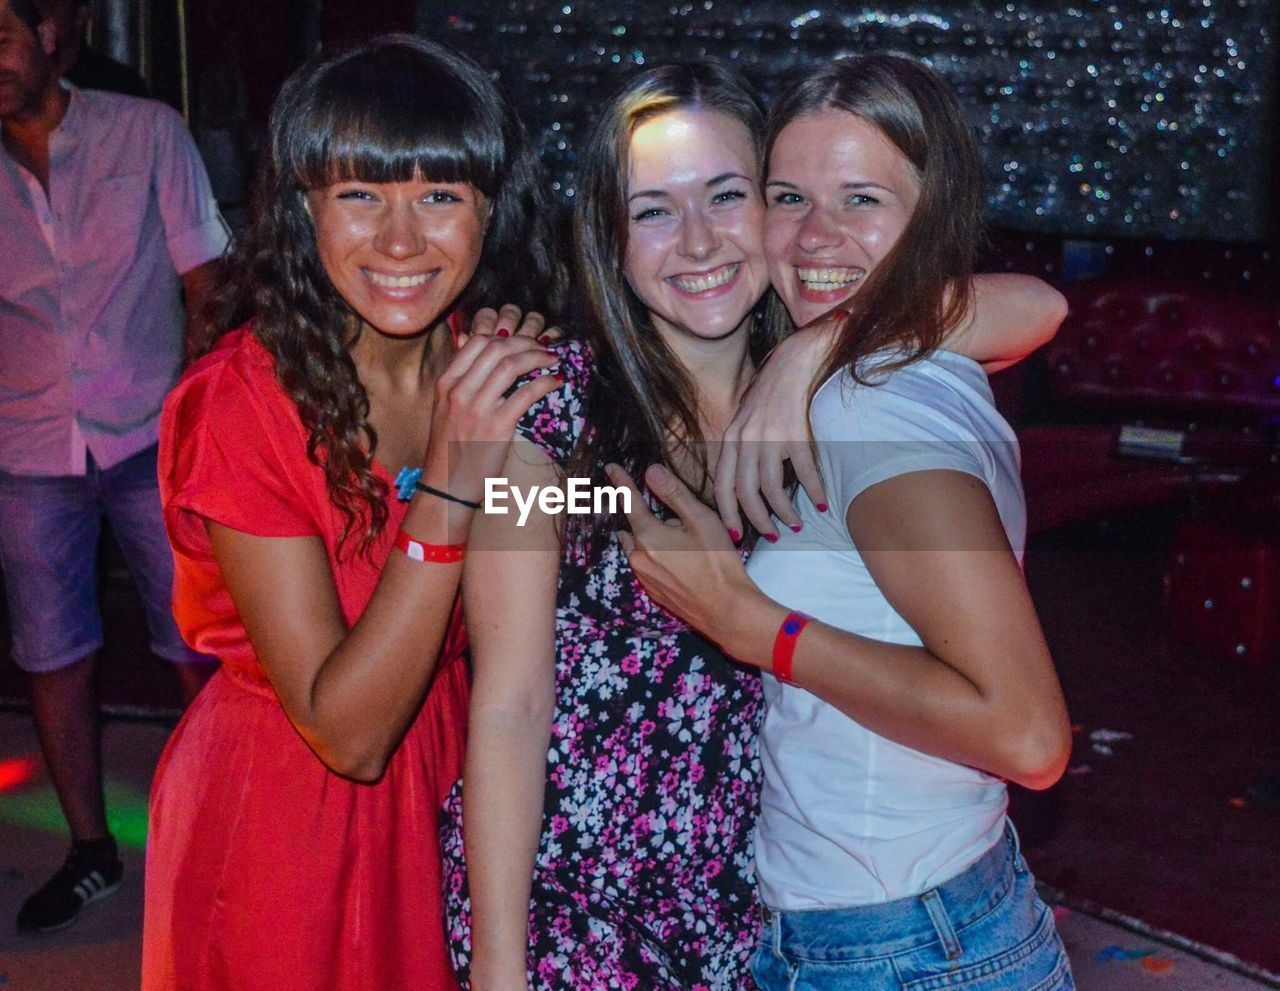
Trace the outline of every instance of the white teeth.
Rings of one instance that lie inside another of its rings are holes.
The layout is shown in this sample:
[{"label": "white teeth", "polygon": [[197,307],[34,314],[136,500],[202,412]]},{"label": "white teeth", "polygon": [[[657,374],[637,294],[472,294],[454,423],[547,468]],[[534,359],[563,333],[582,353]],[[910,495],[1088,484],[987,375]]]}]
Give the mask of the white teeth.
[{"label": "white teeth", "polygon": [[432,273],[424,273],[419,275],[394,277],[366,270],[369,277],[376,285],[388,288],[409,288],[423,284],[430,278]]},{"label": "white teeth", "polygon": [[797,275],[806,288],[817,291],[834,291],[845,287],[861,280],[865,274],[864,270],[847,268],[796,268]]},{"label": "white teeth", "polygon": [[740,262],[722,267],[705,275],[693,277],[681,276],[675,276],[669,277],[668,281],[682,291],[689,293],[701,293],[728,283],[735,277],[740,267]]}]

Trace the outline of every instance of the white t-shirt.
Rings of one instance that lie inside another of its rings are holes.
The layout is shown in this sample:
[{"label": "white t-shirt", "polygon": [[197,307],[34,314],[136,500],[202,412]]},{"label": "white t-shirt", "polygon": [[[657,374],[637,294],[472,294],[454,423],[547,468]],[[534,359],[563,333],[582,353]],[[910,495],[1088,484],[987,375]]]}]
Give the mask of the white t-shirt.
[{"label": "white t-shirt", "polygon": [[[761,736],[764,782],[756,845],[758,877],[764,903],[783,911],[838,908],[880,903],[923,892],[965,870],[1001,837],[1008,798],[1003,781],[981,771],[920,752],[877,735],[811,693],[764,676],[767,709]],[[1012,549],[1021,560],[1027,527],[1016,436],[994,407],[991,391],[980,365],[963,356],[941,351],[891,374],[882,385],[861,386],[845,371],[824,382],[812,402],[810,418],[830,506],[820,514],[801,490],[796,499],[804,529],[796,535],[783,527],[777,544],[759,544],[748,565],[751,576],[769,597],[833,626],[893,644],[921,645],[921,640],[878,590],[844,525],[846,510],[857,495],[876,483],[913,471],[947,469],[977,476],[990,488]]]}]

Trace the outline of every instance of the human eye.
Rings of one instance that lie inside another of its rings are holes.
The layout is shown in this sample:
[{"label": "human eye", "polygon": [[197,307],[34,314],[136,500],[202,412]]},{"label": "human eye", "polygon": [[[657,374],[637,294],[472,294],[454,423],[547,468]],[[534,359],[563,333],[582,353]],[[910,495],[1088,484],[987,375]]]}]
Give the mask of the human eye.
[{"label": "human eye", "polygon": [[429,203],[436,204],[451,204],[463,202],[463,198],[455,192],[445,189],[439,189],[431,191],[424,196],[424,200]]},{"label": "human eye", "polygon": [[732,188],[717,192],[713,197],[712,202],[717,204],[730,203],[745,200],[747,196],[746,192],[740,189]]},{"label": "human eye", "polygon": [[346,201],[365,202],[376,202],[376,195],[370,190],[357,187],[339,188],[334,195],[335,199]]},{"label": "human eye", "polygon": [[848,199],[851,206],[869,206],[878,204],[881,200],[871,195],[863,193],[856,193]]},{"label": "human eye", "polygon": [[632,215],[633,222],[641,222],[657,218],[666,214],[666,211],[662,207],[653,206],[641,209]]},{"label": "human eye", "polygon": [[801,204],[805,202],[804,197],[800,194],[796,192],[788,190],[781,190],[774,193],[771,203],[778,206],[791,206]]}]

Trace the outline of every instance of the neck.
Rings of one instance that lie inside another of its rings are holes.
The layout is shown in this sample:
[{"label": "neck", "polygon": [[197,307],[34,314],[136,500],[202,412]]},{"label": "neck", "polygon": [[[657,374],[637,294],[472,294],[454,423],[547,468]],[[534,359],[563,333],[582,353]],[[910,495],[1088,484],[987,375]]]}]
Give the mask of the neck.
[{"label": "neck", "polygon": [[3,143],[12,150],[19,149],[25,150],[37,145],[42,146],[46,144],[49,136],[59,125],[65,117],[70,101],[70,92],[60,85],[56,76],[52,76],[49,82],[19,109],[3,118]]},{"label": "neck", "polygon": [[372,392],[406,394],[419,393],[432,387],[453,353],[452,338],[446,321],[442,320],[427,331],[408,338],[389,336],[365,324],[350,351],[361,383]]},{"label": "neck", "polygon": [[707,439],[719,439],[736,411],[741,396],[750,382],[754,370],[749,351],[749,338],[753,317],[749,314],[733,332],[721,338],[710,340],[659,328],[664,341],[675,354],[694,385],[696,406]]}]

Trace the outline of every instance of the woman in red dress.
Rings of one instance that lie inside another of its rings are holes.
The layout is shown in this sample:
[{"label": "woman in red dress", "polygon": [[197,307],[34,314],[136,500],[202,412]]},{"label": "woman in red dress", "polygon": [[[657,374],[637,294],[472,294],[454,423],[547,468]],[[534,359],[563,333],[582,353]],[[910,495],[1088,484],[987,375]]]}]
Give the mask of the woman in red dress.
[{"label": "woman in red dress", "polygon": [[[272,114],[270,155],[251,225],[237,248],[218,339],[184,376],[164,406],[160,468],[165,517],[176,560],[175,613],[189,643],[222,659],[222,667],[180,723],[161,758],[152,793],[144,933],[144,989],[303,991],[455,987],[444,946],[436,821],[441,800],[461,773],[468,687],[456,601],[469,527],[487,475],[499,474],[518,418],[557,383],[545,374],[510,392],[517,378],[555,363],[536,335],[541,323],[505,311],[494,336],[451,334],[456,313],[497,297],[525,307],[556,302],[560,285],[534,160],[517,119],[473,62],[421,39],[393,35],[304,68],[285,85]],[[401,465],[422,471],[420,486],[393,480]],[[252,322],[232,331],[236,307]]]}]

